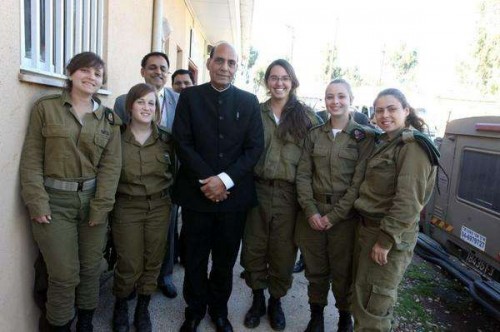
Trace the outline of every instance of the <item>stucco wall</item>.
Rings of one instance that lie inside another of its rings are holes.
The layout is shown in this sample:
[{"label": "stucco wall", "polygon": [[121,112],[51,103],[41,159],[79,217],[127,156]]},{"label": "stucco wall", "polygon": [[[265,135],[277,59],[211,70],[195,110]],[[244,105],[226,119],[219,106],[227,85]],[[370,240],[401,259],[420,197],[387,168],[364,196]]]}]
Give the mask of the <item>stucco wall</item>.
[{"label": "stucco wall", "polygon": [[144,81],[140,74],[140,63],[144,55],[151,51],[152,37],[153,0],[142,0],[114,1],[109,1],[107,28],[107,63],[109,72],[108,89],[113,93],[108,99],[108,106],[113,107],[115,97],[128,92],[133,85]]},{"label": "stucco wall", "polygon": [[0,274],[0,326],[2,331],[35,331],[38,311],[32,298],[33,272],[32,268],[35,250],[31,236],[30,225],[25,209],[21,201],[19,191],[19,161],[30,109],[33,101],[41,95],[39,88],[32,84],[20,84],[17,78],[20,66],[20,1],[10,0],[2,2],[2,7],[10,9],[2,12],[2,20],[0,20],[0,58],[3,65],[0,75],[0,94],[3,100],[1,108],[2,120],[0,124],[0,183],[1,187],[0,196],[2,219],[0,223],[0,265],[2,270]]}]

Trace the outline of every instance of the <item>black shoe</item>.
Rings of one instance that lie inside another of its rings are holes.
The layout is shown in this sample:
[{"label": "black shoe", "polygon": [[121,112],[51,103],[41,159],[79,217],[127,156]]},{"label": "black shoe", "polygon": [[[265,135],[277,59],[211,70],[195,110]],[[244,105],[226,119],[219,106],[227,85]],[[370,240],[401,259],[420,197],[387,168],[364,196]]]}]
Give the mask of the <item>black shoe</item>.
[{"label": "black shoe", "polygon": [[323,314],[324,306],[317,304],[310,304],[311,312],[311,318],[305,331],[306,332],[324,332],[324,316]]},{"label": "black shoe", "polygon": [[268,306],[268,315],[271,327],[273,330],[280,331],[284,330],[286,326],[286,322],[284,313],[282,309],[280,300],[279,298],[277,299],[271,296],[269,299]]},{"label": "black shoe", "polygon": [[216,331],[219,332],[233,332],[233,328],[229,320],[225,317],[220,317],[216,319],[213,319],[213,321],[216,326]]},{"label": "black shoe", "polygon": [[93,330],[93,326],[92,322],[95,309],[91,310],[78,309],[78,317],[76,327],[76,331],[79,332],[92,332]]},{"label": "black shoe", "polygon": [[58,326],[50,324],[50,323],[48,324],[49,330],[49,331],[54,332],[71,332],[71,325],[72,321],[71,321],[66,324],[62,326]]},{"label": "black shoe", "polygon": [[252,304],[245,316],[244,325],[248,328],[254,328],[260,325],[260,319],[266,312],[266,307],[264,293],[264,289],[253,290],[253,297]]},{"label": "black shoe", "polygon": [[180,329],[180,332],[196,332],[197,330],[197,328],[200,322],[200,319],[194,318],[189,318],[191,319],[186,318],[182,325]]},{"label": "black shoe", "polygon": [[352,320],[351,313],[347,311],[339,310],[338,332],[352,332],[353,330],[353,325]]},{"label": "black shoe", "polygon": [[176,287],[173,282],[172,277],[172,275],[168,275],[163,278],[162,277],[162,281],[159,286],[160,289],[165,296],[169,298],[173,298],[177,297],[177,291]]},{"label": "black shoe", "polygon": [[149,295],[145,295],[139,294],[135,311],[134,318],[134,324],[137,332],[152,332],[152,326],[149,311],[148,309],[151,296]]},{"label": "black shoe", "polygon": [[302,272],[305,268],[305,265],[302,254],[299,258],[295,264],[293,271],[293,273],[298,273]]},{"label": "black shoe", "polygon": [[115,303],[113,314],[113,332],[128,332],[130,328],[129,326],[129,322],[128,307],[127,298],[118,298],[117,296]]}]

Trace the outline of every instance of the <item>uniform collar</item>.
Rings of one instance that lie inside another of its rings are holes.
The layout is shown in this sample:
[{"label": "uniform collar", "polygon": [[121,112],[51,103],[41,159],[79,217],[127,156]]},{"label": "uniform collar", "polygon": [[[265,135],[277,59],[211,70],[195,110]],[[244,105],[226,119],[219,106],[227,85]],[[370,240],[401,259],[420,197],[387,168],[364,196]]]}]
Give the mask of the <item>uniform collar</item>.
[{"label": "uniform collar", "polygon": [[[93,112],[92,112],[97,119],[101,120],[105,112],[105,108],[102,104],[101,100],[98,97],[94,96],[92,97],[93,103]],[[71,97],[69,91],[65,90],[64,90],[61,95],[61,101],[63,106],[66,105],[72,106],[72,102]],[[96,105],[97,103],[97,107],[96,109]]]},{"label": "uniform collar", "polygon": [[[134,136],[132,132],[131,133],[130,125],[127,125],[124,132],[122,133],[122,137],[124,141],[132,144],[136,144],[137,146],[137,143]],[[152,127],[152,133],[151,135],[142,146],[146,146],[151,144],[153,142],[154,144],[159,137],[159,132],[157,126],[158,125],[153,124]],[[153,138],[153,140],[150,139]]]}]

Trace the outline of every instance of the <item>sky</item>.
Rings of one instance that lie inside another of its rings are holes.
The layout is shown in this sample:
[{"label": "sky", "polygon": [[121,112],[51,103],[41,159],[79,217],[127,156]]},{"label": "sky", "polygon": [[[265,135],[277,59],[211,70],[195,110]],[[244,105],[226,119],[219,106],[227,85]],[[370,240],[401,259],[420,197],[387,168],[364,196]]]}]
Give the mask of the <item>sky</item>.
[{"label": "sky", "polygon": [[399,82],[389,80],[390,65],[381,66],[384,49],[387,56],[402,43],[406,43],[407,47],[418,51],[417,82],[407,93],[414,96],[417,104],[431,103],[428,100],[437,96],[455,98],[464,98],[463,92],[458,84],[457,67],[459,63],[470,60],[479,14],[479,0],[350,0],[346,1],[328,0],[255,0],[251,45],[259,51],[259,57],[255,68],[266,68],[269,63],[278,58],[290,58],[301,84],[299,91],[300,96],[322,96],[327,82],[322,75],[325,53],[328,44],[335,44],[338,50],[338,61],[341,66],[351,67],[358,66],[361,76],[375,82],[381,76],[385,81],[385,87],[360,88],[358,102],[365,104],[373,99],[380,89],[389,86],[402,88]]}]

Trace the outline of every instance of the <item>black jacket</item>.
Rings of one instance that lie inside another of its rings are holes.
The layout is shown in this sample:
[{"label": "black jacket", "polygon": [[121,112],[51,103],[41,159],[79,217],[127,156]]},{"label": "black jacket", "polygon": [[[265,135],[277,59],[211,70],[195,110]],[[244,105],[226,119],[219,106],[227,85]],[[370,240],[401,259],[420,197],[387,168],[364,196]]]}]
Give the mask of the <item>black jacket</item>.
[{"label": "black jacket", "polygon": [[[176,204],[200,212],[225,212],[245,210],[256,204],[256,196],[253,178],[253,167],[257,162],[263,150],[263,130],[258,101],[256,96],[232,86],[222,92],[216,90],[207,82],[203,85],[191,87],[182,92],[177,106],[173,129],[176,152],[181,164],[174,186],[173,199]],[[216,175],[222,172],[226,172],[236,185],[229,190],[230,194],[226,200],[219,203],[215,203],[207,199],[201,191],[199,180]]]}]

